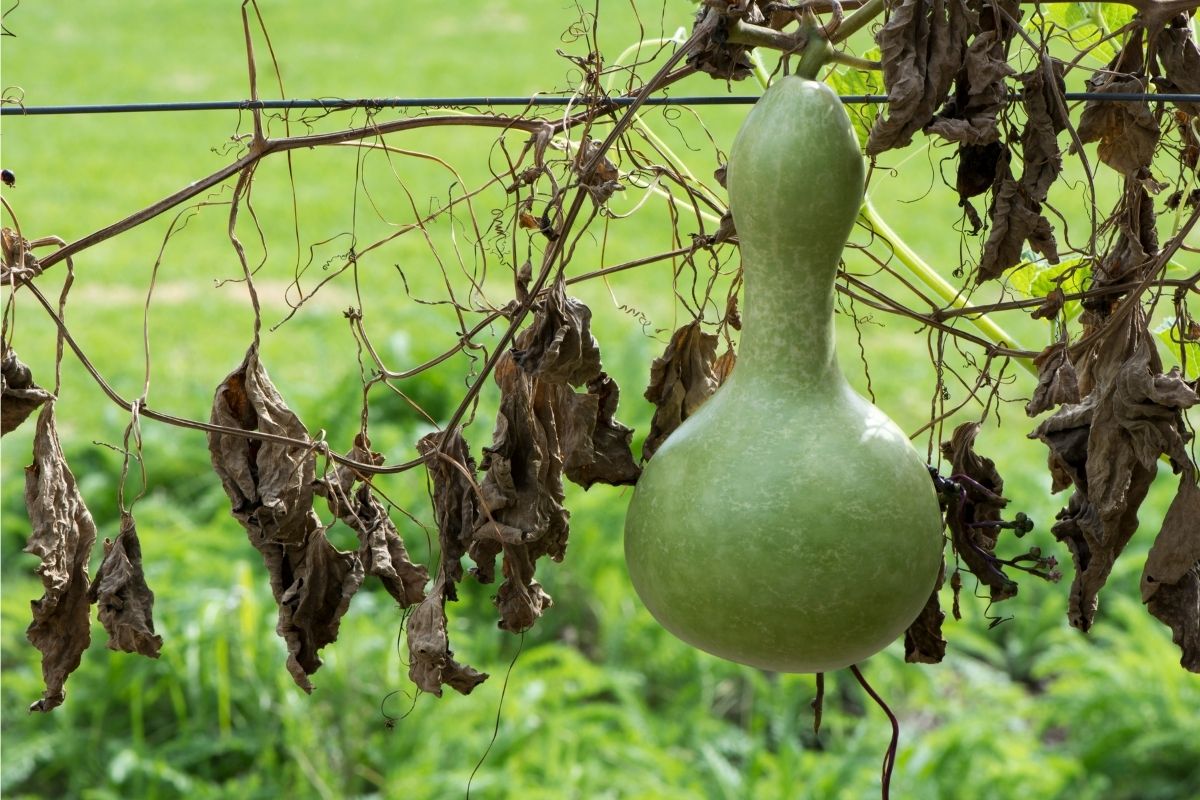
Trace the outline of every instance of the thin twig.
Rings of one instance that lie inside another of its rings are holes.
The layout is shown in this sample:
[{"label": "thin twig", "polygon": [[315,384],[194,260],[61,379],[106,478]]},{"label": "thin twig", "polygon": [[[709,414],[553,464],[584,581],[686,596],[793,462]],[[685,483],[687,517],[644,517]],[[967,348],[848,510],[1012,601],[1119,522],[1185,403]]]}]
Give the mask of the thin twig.
[{"label": "thin twig", "polygon": [[851,665],[850,670],[863,688],[885,713],[891,725],[892,733],[890,743],[883,760],[881,779],[881,794],[882,800],[888,800],[890,793],[890,785],[899,743],[899,725],[898,720],[888,705],[866,680],[862,673],[857,665]]}]

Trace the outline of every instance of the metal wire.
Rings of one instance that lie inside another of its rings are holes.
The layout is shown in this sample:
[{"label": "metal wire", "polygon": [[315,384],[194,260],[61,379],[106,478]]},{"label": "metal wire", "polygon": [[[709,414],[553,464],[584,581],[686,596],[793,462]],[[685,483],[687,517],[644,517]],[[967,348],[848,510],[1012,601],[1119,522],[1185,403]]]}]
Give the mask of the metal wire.
[{"label": "metal wire", "polygon": [[[126,113],[150,113],[196,111],[318,109],[329,111],[351,109],[488,107],[577,106],[591,105],[621,107],[631,104],[635,98],[623,97],[591,99],[546,96],[526,97],[479,97],[323,99],[202,101],[142,103],[29,106],[9,104],[0,107],[0,116],[27,116]],[[1175,102],[1200,103],[1200,93],[1123,93],[1067,92],[1063,97],[1068,101],[1093,100],[1123,102]],[[646,105],[682,105],[695,106],[718,105],[750,105],[757,101],[758,95],[652,97],[645,100]],[[887,103],[887,95],[841,95],[842,102],[849,104]]]}]

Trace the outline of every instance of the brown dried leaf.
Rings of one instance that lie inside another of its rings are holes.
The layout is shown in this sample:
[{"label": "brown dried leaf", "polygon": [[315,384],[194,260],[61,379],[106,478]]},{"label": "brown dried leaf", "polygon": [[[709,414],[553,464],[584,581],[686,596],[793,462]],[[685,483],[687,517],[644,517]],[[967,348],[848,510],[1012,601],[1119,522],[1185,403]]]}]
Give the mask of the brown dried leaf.
[{"label": "brown dried leaf", "polygon": [[21,283],[39,275],[43,271],[39,261],[33,254],[29,241],[21,236],[13,228],[3,227],[0,231],[0,284],[8,286]]},{"label": "brown dried leaf", "polygon": [[642,471],[634,460],[631,448],[633,430],[614,419],[619,400],[619,387],[611,377],[602,372],[587,385],[588,393],[567,392],[557,411],[558,424],[561,429],[561,444],[563,452],[564,471],[567,478],[586,489],[598,482],[613,485],[633,485]]},{"label": "brown dried leaf", "polygon": [[163,638],[155,634],[152,614],[154,595],[146,583],[142,563],[142,553],[134,519],[130,513],[122,513],[119,534],[115,540],[105,539],[103,559],[89,591],[89,602],[98,604],[98,616],[109,636],[107,648],[158,658]]},{"label": "brown dried leaf", "polygon": [[[600,206],[609,200],[614,193],[625,190],[619,181],[620,174],[616,165],[606,156],[601,156],[594,169],[587,175],[580,174],[580,184],[587,190],[595,205]],[[589,138],[577,155],[574,166],[579,173],[601,150],[603,142]]]},{"label": "brown dried leaf", "polygon": [[1032,397],[1025,407],[1027,415],[1033,417],[1055,406],[1070,403],[1079,403],[1080,393],[1078,381],[1074,366],[1070,360],[1068,347],[1065,340],[1049,346],[1034,359],[1034,363],[1038,370],[1038,383]]},{"label": "brown dried leaf", "polygon": [[3,399],[0,403],[0,436],[5,435],[19,426],[39,406],[53,398],[51,394],[38,386],[33,381],[30,369],[18,359],[14,350],[5,346],[3,358],[0,364],[0,395]]},{"label": "brown dried leaf", "polygon": [[1045,296],[1041,305],[1031,313],[1031,318],[1036,319],[1052,319],[1060,313],[1065,303],[1065,294],[1061,287],[1056,287]]},{"label": "brown dried leaf", "polygon": [[[974,441],[981,428],[980,423],[963,423],[956,428],[950,441],[942,443],[942,454],[950,460],[952,474],[964,489],[951,503],[946,515],[953,548],[972,573],[990,589],[992,602],[997,602],[1016,596],[1018,585],[1005,575],[994,553],[1000,532],[1001,510],[1008,502],[1002,495],[1004,483],[991,459],[978,455],[974,450]],[[970,480],[960,480],[964,476]]]},{"label": "brown dried leaf", "polygon": [[[303,543],[312,527],[307,518],[312,515],[315,458],[312,448],[234,435],[210,433],[208,439],[213,467],[232,503],[233,514],[246,529],[256,547],[262,542]],[[216,392],[211,418],[213,424],[278,435],[301,441],[309,441],[305,426],[286,406],[260,362],[257,350],[252,347],[239,367],[227,376]]]},{"label": "brown dried leaf", "polygon": [[[1159,250],[1154,202],[1139,181],[1129,180],[1115,216],[1119,232],[1115,242],[1094,267],[1092,286],[1096,288],[1139,279]],[[1085,308],[1100,310],[1103,316],[1107,316],[1107,312],[1124,295],[1110,294],[1097,301],[1084,301]]]},{"label": "brown dried leaf", "polygon": [[[1180,94],[1193,94],[1200,93],[1200,51],[1194,38],[1189,24],[1161,28],[1158,32],[1154,48],[1163,76],[1158,86],[1160,92]],[[1176,102],[1177,107],[1193,117],[1200,117],[1200,103]]]},{"label": "brown dried leaf", "polygon": [[736,365],[737,357],[735,352],[732,348],[728,348],[714,363],[713,367],[713,371],[718,387],[722,385],[727,381]]},{"label": "brown dried leaf", "polygon": [[474,531],[475,539],[499,544],[504,553],[503,573],[506,578],[494,600],[501,612],[500,628],[516,632],[526,630],[552,602],[532,577],[536,560],[545,554],[557,561],[564,556],[569,526],[569,514],[562,504],[564,499],[562,480],[564,466],[558,415],[571,391],[568,387],[539,381],[518,368],[513,357],[507,355],[498,360],[493,374],[501,390],[501,402],[491,447],[485,448],[481,467],[487,472],[481,484],[483,518]]},{"label": "brown dried leaf", "polygon": [[[317,654],[320,649],[336,640],[341,620],[364,578],[363,566],[356,553],[338,551],[325,536],[325,528],[318,524],[299,545],[268,545],[260,549],[272,577],[272,584],[280,610],[276,632],[286,641],[289,653],[287,667],[295,682],[308,693],[313,687],[307,677],[317,671],[322,663]],[[281,594],[276,587],[285,587]]]},{"label": "brown dried leaf", "polygon": [[945,101],[952,83],[965,59],[968,37],[977,22],[962,0],[899,0],[890,6],[888,19],[875,36],[880,47],[884,83],[888,90],[887,112],[877,117],[868,138],[866,153],[872,156],[909,144],[914,134],[926,127],[933,118],[935,109]]},{"label": "brown dried leaf", "polygon": [[996,118],[1007,100],[1006,78],[1015,73],[1007,62],[1007,50],[1016,28],[1005,21],[1005,16],[1020,19],[1019,3],[1008,0],[1000,4],[1004,16],[990,11],[979,16],[981,28],[968,44],[962,64],[955,77],[955,94],[926,128],[926,132],[936,134],[947,140],[972,145],[984,145],[998,141],[1000,134]]},{"label": "brown dried leaf", "polygon": [[681,327],[675,331],[663,355],[654,361],[651,368],[651,380],[643,396],[657,407],[642,452],[643,460],[648,460],[673,431],[699,408],[718,387],[719,383],[714,370],[718,337],[702,331],[698,320]]},{"label": "brown dried leaf", "polygon": [[447,577],[444,572],[440,572],[428,595],[410,614],[407,624],[407,638],[410,658],[409,675],[418,688],[441,697],[443,684],[465,695],[490,676],[454,660],[449,646],[446,625],[445,605],[447,598]]},{"label": "brown dried leaf", "polygon": [[[339,466],[331,477],[317,482],[314,490],[327,499],[330,511],[357,534],[360,544],[358,555],[366,574],[378,577],[390,595],[404,608],[421,601],[429,578],[426,568],[411,561],[405,545],[387,511],[371,491],[371,487],[348,467]],[[354,460],[375,465],[384,464],[384,457],[370,449],[370,441],[361,435],[356,436],[354,446],[346,456]]]},{"label": "brown dried leaf", "polygon": [[751,48],[747,46],[728,42],[728,30],[739,19],[751,24],[762,25],[768,21],[755,0],[730,0],[719,5],[709,4],[702,6],[697,18],[697,25],[708,20],[708,14],[718,15],[715,26],[710,34],[702,39],[699,46],[690,53],[686,62],[690,67],[719,79],[730,81],[741,80],[753,74],[753,65],[748,53]]},{"label": "brown dried leaf", "polygon": [[1196,404],[1200,399],[1175,371],[1161,375],[1161,364],[1150,340],[1144,317],[1136,314],[1125,341],[1105,346],[1090,369],[1094,386],[1080,404],[1065,404],[1032,434],[1048,445],[1056,489],[1072,483],[1076,489],[1051,532],[1070,547],[1077,571],[1071,590],[1069,617],[1071,624],[1086,631],[1094,619],[1098,595],[1114,564],[1137,527],[1137,512],[1155,475],[1158,455],[1166,452],[1178,466],[1188,463],[1181,410]]},{"label": "brown dried leaf", "polygon": [[1052,264],[1058,261],[1057,246],[1052,227],[1041,211],[1041,203],[1030,196],[1011,172],[1006,160],[999,168],[996,182],[993,187],[993,198],[988,215],[993,223],[976,274],[976,282],[997,278],[1010,268],[1021,262],[1025,243],[1028,242],[1031,249],[1042,255]]},{"label": "brown dried leaf", "polygon": [[[1097,153],[1101,161],[1126,177],[1135,177],[1141,170],[1149,168],[1159,137],[1159,128],[1148,102],[1114,102],[1097,99],[1087,101],[1077,127],[1077,134],[1082,143],[1099,142]],[[1087,91],[1100,94],[1121,93],[1145,93],[1148,87],[1143,78],[1135,74],[1124,74],[1115,71],[1101,70],[1087,80]]]},{"label": "brown dried leaf", "polygon": [[[209,433],[209,447],[213,466],[232,502],[232,513],[245,528],[252,545],[261,553],[279,609],[277,632],[288,644],[288,671],[300,687],[311,693],[312,685],[307,678],[322,665],[316,652],[335,640],[340,621],[364,576],[363,565],[356,554],[337,551],[325,537],[325,529],[313,510],[315,465],[313,448],[229,434]],[[251,346],[241,366],[229,375],[216,390],[211,420],[214,424],[280,435],[307,442],[307,429],[284,403],[259,360],[257,349]]]},{"label": "brown dried leaf", "polygon": [[1008,148],[1004,147],[996,165],[992,201],[988,214],[992,227],[984,248],[976,278],[977,282],[998,277],[1023,260],[1024,243],[1052,263],[1058,262],[1057,244],[1051,224],[1041,211],[1050,187],[1062,170],[1062,156],[1056,138],[1067,125],[1058,101],[1064,89],[1062,63],[1054,59],[1049,66],[1054,82],[1047,82],[1046,70],[1040,69],[1018,76],[1022,84],[1027,119],[1021,135],[1022,173],[1019,180],[1012,175]]},{"label": "brown dried leaf", "polygon": [[1051,80],[1047,81],[1047,69],[1037,69],[1017,76],[1022,85],[1022,96],[1027,118],[1020,137],[1022,152],[1023,171],[1021,182],[1025,191],[1039,203],[1044,202],[1049,189],[1062,170],[1062,151],[1058,144],[1058,136],[1067,126],[1068,121],[1064,111],[1065,103],[1062,99],[1065,91],[1064,71],[1066,66],[1060,60],[1051,58],[1048,69]]},{"label": "brown dried leaf", "polygon": [[961,201],[983,194],[996,182],[998,171],[1002,162],[1006,165],[1009,157],[1008,149],[999,140],[982,145],[961,144],[958,150],[958,166],[956,174],[956,189]]},{"label": "brown dried leaf", "polygon": [[1195,465],[1190,465],[1182,474],[1178,491],[1168,510],[1161,529],[1148,555],[1141,581],[1142,599],[1152,615],[1171,628],[1174,642],[1182,649],[1181,664],[1192,672],[1200,672],[1200,488],[1197,484]]},{"label": "brown dried leaf", "polygon": [[512,353],[515,363],[530,375],[547,382],[580,386],[597,377],[601,371],[600,350],[590,331],[591,311],[585,304],[567,296],[564,281],[560,276],[545,299],[541,301],[532,325],[517,337]]},{"label": "brown dried leaf", "polygon": [[41,563],[35,570],[42,580],[44,592],[40,599],[32,601],[33,620],[27,630],[27,638],[42,654],[42,671],[46,689],[42,698],[31,705],[29,711],[48,712],[65,700],[64,684],[68,676],[80,663],[82,654],[90,642],[90,614],[88,566],[96,534],[95,524],[78,490],[75,479],[65,460],[56,430],[54,402],[44,404],[37,420],[33,448],[33,462],[26,469],[25,500],[31,523],[31,533],[24,551],[40,557]]},{"label": "brown dried leaf", "polygon": [[481,488],[475,481],[476,465],[460,429],[456,428],[451,433],[444,446],[439,446],[444,434],[437,432],[426,435],[417,444],[418,451],[423,455],[433,486],[433,501],[439,536],[442,570],[450,581],[445,588],[448,599],[455,600],[454,583],[462,580],[463,573],[460,559],[467,553],[477,565],[471,572],[482,584],[494,581],[495,557],[502,551],[496,542],[474,538],[476,529],[483,518],[480,509]]},{"label": "brown dried leaf", "polygon": [[947,642],[942,636],[942,625],[946,614],[940,608],[939,591],[944,582],[945,572],[945,564],[943,563],[936,583],[930,597],[918,616],[905,632],[904,646],[906,663],[940,663],[945,655]]}]

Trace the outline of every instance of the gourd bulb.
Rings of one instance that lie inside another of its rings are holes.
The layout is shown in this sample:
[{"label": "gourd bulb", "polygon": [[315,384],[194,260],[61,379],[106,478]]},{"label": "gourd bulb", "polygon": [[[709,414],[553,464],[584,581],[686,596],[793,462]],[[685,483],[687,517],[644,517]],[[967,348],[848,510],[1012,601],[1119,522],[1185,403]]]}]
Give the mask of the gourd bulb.
[{"label": "gourd bulb", "polygon": [[912,623],[930,596],[942,564],[941,516],[932,483],[923,460],[889,417],[851,389],[837,366],[833,341],[834,278],[842,250],[862,202],[865,167],[841,100],[824,84],[795,77],[777,79],[750,112],[730,151],[727,179],[731,209],[741,248],[745,289],[738,363],[725,384],[656,451],[637,485],[626,519],[625,546],[629,575],[640,597],[661,624],[684,641],[718,656],[765,669],[792,672],[824,672],[852,665],[885,648]]}]

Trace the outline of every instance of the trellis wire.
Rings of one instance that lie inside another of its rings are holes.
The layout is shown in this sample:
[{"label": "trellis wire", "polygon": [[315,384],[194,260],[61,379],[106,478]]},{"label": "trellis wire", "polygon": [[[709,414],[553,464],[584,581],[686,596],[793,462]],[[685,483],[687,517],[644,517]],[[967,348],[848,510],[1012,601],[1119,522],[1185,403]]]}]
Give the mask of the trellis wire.
[{"label": "trellis wire", "polygon": [[[632,104],[636,97],[590,98],[542,96],[528,97],[476,97],[321,99],[201,101],[29,106],[11,103],[0,108],[0,116],[30,116],[84,114],[180,112],[189,111],[313,109],[338,110],[357,108],[424,108],[591,105],[620,107]],[[1133,102],[1147,101],[1200,103],[1200,93],[1134,93],[1068,92],[1062,96],[1068,101],[1100,101]],[[758,95],[651,97],[643,101],[645,105],[666,106],[751,105],[757,101]],[[868,94],[864,95],[842,95],[841,100],[848,104],[888,103],[887,95]]]}]

